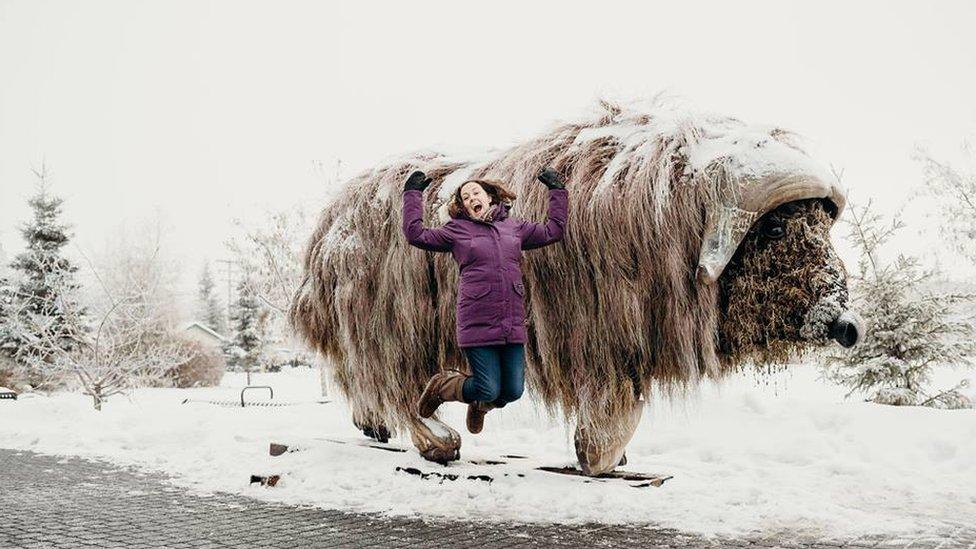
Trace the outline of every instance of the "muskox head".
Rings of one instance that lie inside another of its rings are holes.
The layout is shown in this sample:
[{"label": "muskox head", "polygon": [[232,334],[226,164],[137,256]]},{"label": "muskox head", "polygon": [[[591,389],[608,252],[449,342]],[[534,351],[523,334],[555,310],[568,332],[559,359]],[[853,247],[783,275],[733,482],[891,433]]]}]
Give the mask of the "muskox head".
[{"label": "muskox head", "polygon": [[[796,351],[834,341],[846,347],[856,345],[864,330],[859,317],[848,308],[847,274],[829,238],[829,230],[844,208],[845,196],[834,177],[793,167],[788,175],[776,170],[758,177],[728,176],[727,166],[718,162],[712,174],[719,182],[717,196],[706,210],[706,226],[697,274],[699,284],[718,284],[720,311],[718,332],[720,353],[728,360],[736,363],[748,358],[767,364],[785,361]],[[787,152],[799,152],[779,144]]]}]

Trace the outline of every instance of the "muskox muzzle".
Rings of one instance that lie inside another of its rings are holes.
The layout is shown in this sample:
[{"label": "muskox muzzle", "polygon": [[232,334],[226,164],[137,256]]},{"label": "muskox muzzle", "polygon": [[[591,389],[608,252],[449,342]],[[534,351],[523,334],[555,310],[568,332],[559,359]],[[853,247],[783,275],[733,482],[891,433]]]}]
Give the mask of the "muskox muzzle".
[{"label": "muskox muzzle", "polygon": [[857,314],[852,311],[844,311],[831,325],[829,328],[830,337],[841,345],[846,348],[850,348],[857,344],[863,336],[865,331],[862,319]]}]

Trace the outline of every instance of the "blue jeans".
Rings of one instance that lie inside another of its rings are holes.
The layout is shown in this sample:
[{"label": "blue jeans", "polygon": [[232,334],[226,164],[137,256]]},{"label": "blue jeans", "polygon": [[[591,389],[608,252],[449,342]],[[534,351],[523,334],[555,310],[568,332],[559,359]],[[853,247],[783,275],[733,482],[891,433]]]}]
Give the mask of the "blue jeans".
[{"label": "blue jeans", "polygon": [[466,402],[490,402],[497,407],[501,407],[520,398],[523,393],[524,383],[524,345],[520,343],[463,348],[473,374],[463,383],[463,397]]}]

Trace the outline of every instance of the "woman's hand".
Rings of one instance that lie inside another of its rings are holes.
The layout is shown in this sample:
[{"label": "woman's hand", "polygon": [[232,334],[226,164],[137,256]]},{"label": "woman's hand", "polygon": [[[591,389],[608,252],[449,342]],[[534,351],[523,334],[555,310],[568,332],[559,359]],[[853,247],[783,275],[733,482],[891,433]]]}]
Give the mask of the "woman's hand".
[{"label": "woman's hand", "polygon": [[422,191],[433,181],[421,171],[414,171],[407,180],[404,187],[404,191],[411,190],[417,190]]},{"label": "woman's hand", "polygon": [[547,167],[541,171],[537,177],[539,181],[546,185],[550,189],[564,189],[564,179],[559,174],[559,173],[552,169]]}]

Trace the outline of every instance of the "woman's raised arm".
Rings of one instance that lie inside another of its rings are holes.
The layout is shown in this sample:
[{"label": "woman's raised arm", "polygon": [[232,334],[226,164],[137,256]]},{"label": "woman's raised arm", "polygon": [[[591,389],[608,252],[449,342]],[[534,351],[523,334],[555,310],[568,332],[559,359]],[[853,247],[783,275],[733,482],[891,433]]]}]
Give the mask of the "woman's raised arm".
[{"label": "woman's raised arm", "polygon": [[422,218],[423,207],[422,200],[422,191],[432,182],[422,171],[415,171],[410,176],[405,185],[402,198],[402,228],[407,241],[413,246],[430,251],[441,252],[447,252],[452,249],[454,242],[453,231],[449,228],[450,222],[443,227],[430,229],[424,228]]},{"label": "woman's raised arm", "polygon": [[553,169],[547,168],[539,174],[538,179],[549,188],[549,201],[547,219],[545,224],[523,221],[520,231],[523,250],[539,248],[562,240],[567,219],[568,203],[568,192],[564,186],[563,179]]}]

